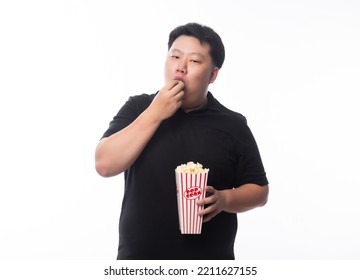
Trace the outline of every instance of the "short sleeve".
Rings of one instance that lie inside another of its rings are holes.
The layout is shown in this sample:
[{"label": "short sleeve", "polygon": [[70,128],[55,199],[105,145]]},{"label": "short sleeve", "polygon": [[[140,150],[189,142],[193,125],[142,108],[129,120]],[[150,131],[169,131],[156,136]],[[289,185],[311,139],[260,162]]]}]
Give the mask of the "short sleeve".
[{"label": "short sleeve", "polygon": [[236,177],[237,187],[247,183],[251,183],[256,184],[261,186],[269,184],[268,182],[260,154],[256,141],[249,127],[246,124],[244,127],[245,133],[242,133],[242,136],[240,140],[242,144],[237,146],[241,147],[241,150],[238,151],[238,160],[236,166]]},{"label": "short sleeve", "polygon": [[116,115],[110,123],[108,128],[103,135],[102,138],[111,136],[113,134],[121,130],[129,125],[148,107],[154,97],[152,96],[144,94],[143,95],[135,96],[130,97],[126,103],[122,106]]}]

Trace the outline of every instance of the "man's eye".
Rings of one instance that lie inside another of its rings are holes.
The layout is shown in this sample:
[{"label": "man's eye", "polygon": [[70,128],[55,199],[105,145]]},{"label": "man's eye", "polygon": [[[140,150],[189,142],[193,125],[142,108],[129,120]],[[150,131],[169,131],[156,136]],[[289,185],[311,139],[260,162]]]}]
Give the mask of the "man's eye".
[{"label": "man's eye", "polygon": [[179,59],[179,56],[175,55],[171,55],[172,58]]},{"label": "man's eye", "polygon": [[200,63],[200,61],[192,59],[191,61],[190,59],[191,62],[196,63]]}]

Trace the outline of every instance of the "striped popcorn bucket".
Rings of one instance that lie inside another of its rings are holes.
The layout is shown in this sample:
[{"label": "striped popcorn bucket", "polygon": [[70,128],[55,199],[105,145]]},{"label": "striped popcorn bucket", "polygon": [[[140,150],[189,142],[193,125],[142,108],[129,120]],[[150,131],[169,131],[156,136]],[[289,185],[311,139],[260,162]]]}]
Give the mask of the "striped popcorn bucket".
[{"label": "striped popcorn bucket", "polygon": [[183,173],[176,171],[175,172],[177,191],[177,198],[178,210],[179,222],[180,230],[182,234],[201,234],[202,225],[203,217],[199,216],[197,213],[205,207],[196,205],[196,201],[205,197],[205,188],[207,184],[208,171],[201,173],[197,174],[191,173]]}]

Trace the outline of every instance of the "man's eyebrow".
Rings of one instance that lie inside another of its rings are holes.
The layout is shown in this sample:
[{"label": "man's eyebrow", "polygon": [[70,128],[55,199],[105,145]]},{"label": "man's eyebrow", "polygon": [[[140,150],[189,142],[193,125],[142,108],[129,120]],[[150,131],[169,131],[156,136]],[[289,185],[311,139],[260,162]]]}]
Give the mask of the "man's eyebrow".
[{"label": "man's eyebrow", "polygon": [[[204,58],[204,55],[202,53],[196,52],[191,52],[188,54],[193,55],[197,55],[203,58]],[[178,52],[183,54],[184,52],[179,49],[175,48],[170,50],[172,52]]]},{"label": "man's eyebrow", "polygon": [[181,52],[182,54],[182,51],[176,48],[172,48],[171,50],[170,48],[170,51]]}]

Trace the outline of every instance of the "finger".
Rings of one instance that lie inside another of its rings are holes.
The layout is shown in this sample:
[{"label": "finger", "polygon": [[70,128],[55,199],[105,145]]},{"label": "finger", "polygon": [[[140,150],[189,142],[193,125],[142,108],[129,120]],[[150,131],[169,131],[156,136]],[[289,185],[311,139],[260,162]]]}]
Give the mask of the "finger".
[{"label": "finger", "polygon": [[184,87],[184,83],[181,81],[177,80],[173,80],[169,82],[166,86],[167,90],[171,91],[174,90],[180,90]]},{"label": "finger", "polygon": [[202,206],[206,204],[208,204],[208,198],[212,196],[213,196],[213,195],[215,191],[215,189],[211,186],[207,186],[205,187],[206,197],[202,199],[199,199],[196,203],[197,205]]},{"label": "finger", "polygon": [[205,190],[206,192],[206,197],[212,196],[215,192],[216,190],[211,186],[206,186]]},{"label": "finger", "polygon": [[214,195],[212,195],[210,196],[205,198],[202,202],[203,205],[208,205],[208,207],[211,205],[215,205],[218,199],[218,197]]},{"label": "finger", "polygon": [[182,104],[182,100],[181,99],[177,101],[176,102],[176,110],[180,108]]},{"label": "finger", "polygon": [[214,212],[206,216],[204,216],[203,221],[203,223],[205,223],[209,221],[216,216],[219,212]]},{"label": "finger", "polygon": [[200,216],[204,216],[209,214],[215,211],[216,211],[217,208],[215,207],[217,206],[211,205],[198,212],[199,217]]},{"label": "finger", "polygon": [[168,84],[165,85],[165,89],[170,90],[175,87],[175,86],[179,84],[179,81],[175,80],[170,81]]},{"label": "finger", "polygon": [[216,201],[213,198],[213,196],[210,196],[202,199],[200,199],[197,201],[196,202],[197,205],[202,206],[209,204],[211,204]]},{"label": "finger", "polygon": [[185,93],[183,92],[185,91],[182,91],[178,92],[178,93],[174,95],[174,99],[177,101],[181,101]]},{"label": "finger", "polygon": [[175,95],[179,94],[183,89],[184,87],[184,83],[180,81],[176,81],[179,83],[177,84],[171,89],[170,90],[170,94]]},{"label": "finger", "polygon": [[205,223],[211,220],[215,215],[206,215],[208,216],[204,216],[203,219],[203,223]]},{"label": "finger", "polygon": [[203,222],[207,222],[209,221],[221,212],[222,211],[216,210],[218,211],[214,211],[210,213],[209,214],[204,216],[203,218]]},{"label": "finger", "polygon": [[198,199],[200,200],[196,201],[196,204],[199,206],[204,206],[205,204],[205,199]]},{"label": "finger", "polygon": [[211,186],[206,186],[205,191],[206,189],[206,192],[214,193],[215,191],[215,189]]},{"label": "finger", "polygon": [[215,189],[213,187],[209,186],[207,186],[205,190],[206,192],[206,197],[197,201],[196,204],[200,206],[213,203],[217,200],[217,197],[213,194],[215,194]]},{"label": "finger", "polygon": [[176,82],[175,86],[177,86],[184,87],[185,85],[185,83],[183,81],[179,80],[174,80],[174,82]]}]

